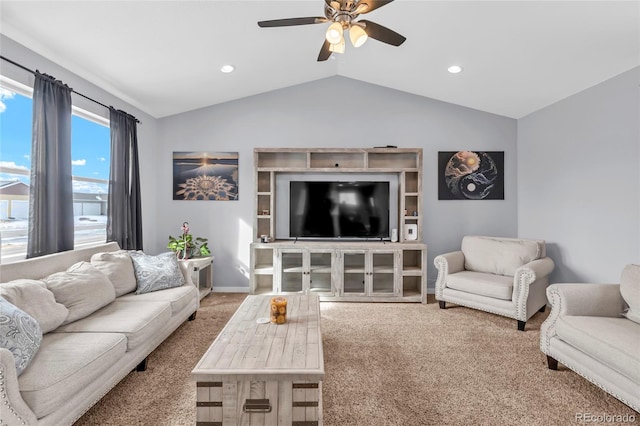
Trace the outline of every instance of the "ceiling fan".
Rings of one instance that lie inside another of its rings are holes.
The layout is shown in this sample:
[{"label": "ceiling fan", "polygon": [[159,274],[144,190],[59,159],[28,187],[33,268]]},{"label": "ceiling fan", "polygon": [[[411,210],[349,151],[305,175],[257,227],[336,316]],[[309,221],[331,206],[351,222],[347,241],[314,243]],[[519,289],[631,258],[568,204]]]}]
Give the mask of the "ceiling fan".
[{"label": "ceiling fan", "polygon": [[348,30],[350,40],[354,47],[360,47],[369,37],[390,45],[399,46],[405,41],[405,37],[383,26],[367,20],[356,21],[359,15],[368,13],[385,5],[394,0],[325,0],[324,11],[325,17],[304,17],[259,21],[258,25],[264,28],[316,24],[332,22],[327,29],[325,40],[318,56],[318,61],[326,61],[330,56],[332,52],[339,53],[345,53],[345,41],[344,32]]}]

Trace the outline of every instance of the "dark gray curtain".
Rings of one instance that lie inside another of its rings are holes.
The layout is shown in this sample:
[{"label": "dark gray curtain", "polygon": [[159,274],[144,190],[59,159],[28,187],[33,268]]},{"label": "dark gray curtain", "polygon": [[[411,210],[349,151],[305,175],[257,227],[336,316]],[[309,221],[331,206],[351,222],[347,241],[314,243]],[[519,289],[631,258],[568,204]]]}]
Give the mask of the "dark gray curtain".
[{"label": "dark gray curtain", "polygon": [[111,161],[109,187],[107,221],[107,241],[116,241],[122,249],[133,250],[143,250],[142,225],[137,136],[137,120],[132,116],[124,112],[110,107],[111,150]]},{"label": "dark gray curtain", "polygon": [[72,106],[71,95],[72,89],[50,76],[36,72],[33,96],[33,116],[28,233],[27,256],[29,258],[74,249],[74,225],[71,153],[71,126]]}]

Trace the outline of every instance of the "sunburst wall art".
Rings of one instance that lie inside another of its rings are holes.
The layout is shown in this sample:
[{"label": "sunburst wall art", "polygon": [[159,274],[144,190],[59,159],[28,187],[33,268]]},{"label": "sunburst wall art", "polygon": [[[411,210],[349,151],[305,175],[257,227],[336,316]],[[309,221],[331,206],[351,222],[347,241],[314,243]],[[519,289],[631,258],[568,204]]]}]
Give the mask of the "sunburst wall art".
[{"label": "sunburst wall art", "polygon": [[238,200],[238,152],[173,152],[173,200]]},{"label": "sunburst wall art", "polygon": [[447,151],[438,153],[438,200],[504,200],[504,152],[464,151]]}]

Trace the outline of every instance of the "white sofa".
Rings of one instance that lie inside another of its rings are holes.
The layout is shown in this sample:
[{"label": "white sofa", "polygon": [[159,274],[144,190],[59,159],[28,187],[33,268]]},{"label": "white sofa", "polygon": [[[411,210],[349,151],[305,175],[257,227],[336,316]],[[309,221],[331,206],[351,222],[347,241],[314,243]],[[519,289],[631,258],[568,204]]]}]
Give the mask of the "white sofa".
[{"label": "white sofa", "polygon": [[538,311],[543,311],[547,303],[545,291],[549,283],[548,277],[555,267],[553,261],[546,256],[545,241],[535,240],[478,236],[465,236],[462,241],[461,250],[437,256],[433,261],[438,271],[435,294],[441,309],[445,309],[448,302],[516,319],[519,330],[524,332],[526,321]]},{"label": "white sofa", "polygon": [[546,354],[549,369],[556,370],[559,362],[626,404],[636,411],[640,411],[640,265],[626,265],[619,284],[553,284],[546,290],[551,307],[551,313],[541,326],[540,345],[541,351]]},{"label": "white sofa", "polygon": [[[25,369],[18,376],[13,353],[0,347],[0,425],[70,425],[135,368],[141,371],[145,369],[147,356],[187,319],[193,319],[199,306],[199,293],[191,280],[187,264],[180,263],[185,285],[141,294],[132,292],[117,297],[111,302],[85,317],[61,326],[43,335],[40,347]],[[119,250],[117,243],[109,243],[95,247],[59,253],[0,266],[0,282],[5,283],[20,279],[41,280],[80,262],[91,262],[92,255],[106,252],[110,257]]]}]

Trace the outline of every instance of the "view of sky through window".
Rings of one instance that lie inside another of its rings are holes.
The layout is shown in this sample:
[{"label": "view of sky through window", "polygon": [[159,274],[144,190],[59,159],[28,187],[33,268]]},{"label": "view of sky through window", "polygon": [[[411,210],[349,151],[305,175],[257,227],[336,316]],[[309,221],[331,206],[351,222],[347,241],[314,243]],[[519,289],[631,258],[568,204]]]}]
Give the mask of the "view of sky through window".
[{"label": "view of sky through window", "polygon": [[[31,155],[32,100],[26,96],[8,91],[0,88],[0,165],[29,171],[31,165]],[[108,127],[74,115],[72,119],[72,175],[107,180],[109,176],[110,136]],[[104,184],[100,184],[74,181],[74,192],[106,193],[107,189]],[[0,180],[10,180],[16,179],[18,175],[13,176],[9,179],[5,175],[0,175]],[[19,179],[24,182],[28,182],[28,175]]]},{"label": "view of sky through window", "polygon": [[[0,88],[0,165],[20,169],[25,171],[30,169],[30,165],[32,114],[32,103],[31,99],[25,96]],[[13,175],[9,176],[2,174],[0,180],[12,180],[19,179],[24,182],[28,183],[28,176]]]}]

